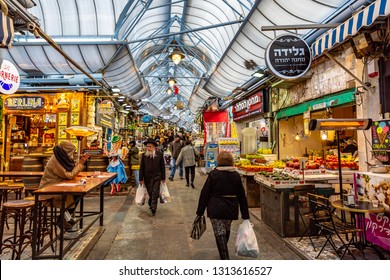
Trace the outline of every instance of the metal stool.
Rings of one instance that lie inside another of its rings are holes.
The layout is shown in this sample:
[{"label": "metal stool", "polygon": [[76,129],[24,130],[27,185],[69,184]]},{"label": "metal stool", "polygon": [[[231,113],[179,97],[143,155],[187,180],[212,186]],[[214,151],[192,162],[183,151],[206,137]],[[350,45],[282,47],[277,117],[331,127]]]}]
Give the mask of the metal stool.
[{"label": "metal stool", "polygon": [[[11,259],[21,259],[21,256],[24,250],[31,244],[32,234],[30,230],[25,231],[25,226],[27,221],[31,220],[32,216],[31,213],[34,206],[34,201],[18,200],[11,200],[3,203],[3,209],[1,214],[0,225],[0,253],[3,253],[4,250],[9,249],[12,251],[12,255]],[[13,217],[14,224],[13,235],[10,236],[3,239],[4,235],[4,229],[7,217],[8,216]]]}]

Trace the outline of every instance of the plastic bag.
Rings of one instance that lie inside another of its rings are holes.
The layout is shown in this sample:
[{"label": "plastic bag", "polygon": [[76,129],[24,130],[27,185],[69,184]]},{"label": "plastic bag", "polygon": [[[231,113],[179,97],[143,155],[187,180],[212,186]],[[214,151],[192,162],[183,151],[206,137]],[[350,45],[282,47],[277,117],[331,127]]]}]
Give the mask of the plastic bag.
[{"label": "plastic bag", "polygon": [[162,182],[160,186],[160,203],[164,203],[171,202],[171,197],[168,189],[167,184]]},{"label": "plastic bag", "polygon": [[135,201],[138,206],[143,206],[145,203],[147,196],[147,192],[146,187],[142,184],[143,185],[139,185],[136,191]]},{"label": "plastic bag", "polygon": [[259,249],[255,233],[253,229],[253,224],[248,220],[244,220],[240,225],[237,231],[235,246],[236,255],[253,258],[257,258],[259,255]]}]

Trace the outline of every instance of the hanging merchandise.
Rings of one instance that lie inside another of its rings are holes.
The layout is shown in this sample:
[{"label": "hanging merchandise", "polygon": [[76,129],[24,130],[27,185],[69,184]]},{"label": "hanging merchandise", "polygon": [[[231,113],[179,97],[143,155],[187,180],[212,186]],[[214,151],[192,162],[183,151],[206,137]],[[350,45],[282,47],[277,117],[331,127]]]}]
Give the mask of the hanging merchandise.
[{"label": "hanging merchandise", "polygon": [[172,92],[176,95],[180,94],[179,93],[179,88],[177,86],[173,86],[174,91]]}]

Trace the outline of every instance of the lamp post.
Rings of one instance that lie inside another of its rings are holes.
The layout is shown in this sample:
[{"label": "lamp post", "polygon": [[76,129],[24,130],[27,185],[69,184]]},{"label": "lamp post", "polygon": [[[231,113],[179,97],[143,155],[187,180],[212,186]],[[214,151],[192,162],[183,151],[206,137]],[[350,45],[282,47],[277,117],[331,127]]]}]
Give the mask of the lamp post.
[{"label": "lamp post", "polygon": [[372,125],[372,119],[336,119],[330,118],[328,119],[314,119],[310,120],[309,126],[309,130],[334,130],[336,131],[338,154],[338,167],[340,191],[340,197],[342,201],[343,199],[342,176],[341,163],[340,139],[340,130],[365,130],[369,129]]},{"label": "lamp post", "polygon": [[97,133],[98,132],[90,128],[83,126],[71,126],[63,130],[65,131],[65,132],[73,136],[75,136],[78,141],[78,147],[77,158],[77,162],[79,161],[81,152],[80,150],[81,146],[81,141],[84,137],[93,135]]}]

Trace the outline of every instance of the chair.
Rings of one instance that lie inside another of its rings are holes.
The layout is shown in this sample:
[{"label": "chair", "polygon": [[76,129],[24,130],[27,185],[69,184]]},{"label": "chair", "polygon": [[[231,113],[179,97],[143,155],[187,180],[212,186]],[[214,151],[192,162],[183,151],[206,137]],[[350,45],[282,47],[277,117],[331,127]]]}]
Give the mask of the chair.
[{"label": "chair", "polygon": [[[355,227],[355,225],[342,220],[336,216],[334,210],[331,206],[328,198],[323,196],[308,193],[310,207],[315,224],[324,235],[326,240],[316,258],[318,258],[323,251],[327,244],[329,243],[336,253],[341,260],[342,260],[347,252],[355,259],[356,259],[352,253],[349,248],[353,241],[356,241],[357,233],[363,230]],[[335,236],[343,245],[338,249],[335,244],[334,240]],[[340,236],[344,234],[347,238],[345,240]],[[349,239],[349,234],[351,236]]]},{"label": "chair", "polygon": [[[310,228],[311,223],[309,222],[308,224],[307,219],[312,220],[311,217],[311,212],[308,206],[304,205],[307,210],[301,211],[303,210],[300,204],[302,203],[301,200],[303,197],[306,201],[307,195],[309,192],[314,193],[315,191],[315,186],[313,185],[298,185],[293,188],[294,194],[294,206],[295,210],[296,232],[299,232],[299,219],[301,220],[304,227],[304,230],[298,242],[300,242],[309,230]],[[316,249],[314,243],[311,237],[311,236],[310,232],[308,236],[310,241],[310,242],[314,249],[315,251]]]}]

